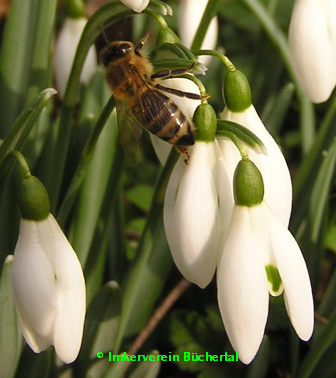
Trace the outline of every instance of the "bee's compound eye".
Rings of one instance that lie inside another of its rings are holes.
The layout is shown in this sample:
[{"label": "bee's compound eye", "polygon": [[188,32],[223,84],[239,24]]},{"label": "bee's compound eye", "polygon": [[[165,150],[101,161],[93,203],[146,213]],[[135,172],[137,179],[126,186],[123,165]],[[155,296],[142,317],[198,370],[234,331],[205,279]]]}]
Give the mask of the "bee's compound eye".
[{"label": "bee's compound eye", "polygon": [[115,60],[121,57],[126,55],[132,48],[132,46],[128,43],[122,43],[120,44],[113,44],[109,46],[108,46],[103,50],[102,51],[100,56],[104,65],[104,66],[108,66],[110,62]]},{"label": "bee's compound eye", "polygon": [[127,54],[132,48],[132,46],[131,45],[127,43],[124,43],[118,46],[116,46],[116,55],[121,56],[123,56]]}]

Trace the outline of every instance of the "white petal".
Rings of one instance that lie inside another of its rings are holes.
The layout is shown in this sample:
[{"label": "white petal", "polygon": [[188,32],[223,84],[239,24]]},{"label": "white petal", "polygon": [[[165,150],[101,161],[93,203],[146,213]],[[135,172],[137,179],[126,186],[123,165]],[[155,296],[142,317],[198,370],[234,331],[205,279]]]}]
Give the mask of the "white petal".
[{"label": "white petal", "polygon": [[218,224],[218,201],[214,173],[214,165],[216,160],[214,143],[196,142],[191,151],[189,165],[184,164],[184,158],[180,157],[173,170],[167,187],[164,204],[164,222],[168,243],[175,262],[178,268],[187,279],[203,288],[209,283],[213,276],[216,268],[219,239]]},{"label": "white petal", "polygon": [[36,353],[46,349],[52,342],[53,327],[57,311],[57,303],[56,288],[53,269],[40,243],[35,221],[21,220],[19,236],[15,250],[12,276],[14,297],[17,311],[22,332],[27,342]]},{"label": "white petal", "polygon": [[287,312],[294,328],[299,337],[303,340],[308,340],[312,335],[314,324],[314,307],[311,286],[307,268],[299,247],[296,241],[289,231],[278,222],[273,215],[269,211],[269,220],[272,244],[272,248],[274,253],[278,270],[281,277],[284,288],[284,296]]},{"label": "white petal", "polygon": [[148,6],[149,0],[121,0],[121,1],[123,4],[136,12],[140,13],[141,12]]},{"label": "white petal", "polygon": [[335,28],[336,8],[334,0],[297,0],[294,6],[289,29],[289,45],[290,55],[297,78],[302,88],[308,97],[314,102],[319,103],[327,100],[335,86],[336,80],[336,49]]},{"label": "white petal", "polygon": [[227,144],[229,148],[224,152],[226,153],[219,152],[219,158],[216,166],[217,172],[216,176],[217,178],[217,188],[219,200],[219,211],[221,226],[221,230],[223,240],[226,239],[228,233],[230,228],[233,209],[234,207],[233,184],[233,177],[237,162],[235,154],[230,154],[230,150],[236,149],[231,142],[231,144]]},{"label": "white petal", "polygon": [[[264,200],[270,207],[274,213],[287,228],[291,212],[292,194],[292,188],[290,174],[285,160],[278,146],[263,124],[252,104],[249,108],[242,112],[238,113],[233,112],[225,108],[222,115],[222,119],[229,120],[240,124],[246,127],[261,139],[267,150],[267,155],[257,153],[253,150],[245,146],[250,159],[254,162],[262,174],[264,182],[265,191]],[[235,159],[237,165],[241,158],[237,150],[229,140],[221,138],[220,145],[225,156],[230,155],[232,160]]]},{"label": "white petal", "polygon": [[256,354],[262,340],[266,323],[268,311],[268,285],[263,260],[263,253],[256,242],[254,235],[251,228],[248,208],[244,207],[235,206],[233,214],[231,231],[225,243],[218,267],[217,272],[218,300],[220,310],[224,325],[233,348],[238,352],[239,359],[246,364],[250,363]]},{"label": "white petal", "polygon": [[[201,102],[200,100],[194,100],[179,96],[175,95],[165,92],[165,95],[172,99],[175,103],[182,111],[189,121],[192,122],[193,115],[196,109]],[[188,92],[192,93],[199,94],[199,88],[195,83],[190,80],[183,78],[170,78],[162,82],[163,86],[180,90],[184,92]],[[161,164],[164,165],[169,154],[171,149],[172,145],[166,142],[152,134],[149,134],[156,154]]]},{"label": "white petal", "polygon": [[[189,99],[185,97],[183,97],[168,93],[164,93],[170,98],[171,98],[182,111],[189,121],[192,121],[193,115],[197,107],[201,104],[200,100]],[[199,89],[197,85],[192,81],[188,79],[184,78],[171,78],[164,80],[161,84],[166,87],[180,90],[186,92],[194,93],[199,95]]]},{"label": "white petal", "polygon": [[38,223],[38,231],[41,242],[50,259],[54,269],[56,282],[58,305],[58,312],[55,320],[54,333],[54,339],[53,343],[57,354],[62,361],[69,363],[73,361],[77,356],[80,348],[82,337],[85,312],[85,284],[81,266],[77,257],[71,246],[53,216],[49,214],[48,218],[44,221]]},{"label": "white petal", "polygon": [[[54,59],[55,75],[56,85],[61,97],[63,97],[72,65],[76,50],[78,44],[83,30],[88,20],[84,18],[73,19],[67,18],[58,36],[55,47]],[[97,66],[97,59],[94,47],[91,47],[86,58],[80,78],[81,82],[88,83]]]},{"label": "white petal", "polygon": [[[190,47],[200,22],[207,4],[208,0],[198,0],[197,3],[193,0],[180,0],[180,7],[178,15],[178,28],[182,43],[189,47]],[[213,18],[206,33],[201,49],[213,49],[216,47],[218,34],[218,23],[217,18]],[[207,56],[201,56],[199,61],[204,64],[209,64],[211,57]]]}]

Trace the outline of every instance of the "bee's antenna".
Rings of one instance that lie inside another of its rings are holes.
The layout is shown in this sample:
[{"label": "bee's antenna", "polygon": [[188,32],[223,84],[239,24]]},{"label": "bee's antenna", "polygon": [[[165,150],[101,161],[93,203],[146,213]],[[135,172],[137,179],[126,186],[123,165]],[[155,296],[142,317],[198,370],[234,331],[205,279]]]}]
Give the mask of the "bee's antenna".
[{"label": "bee's antenna", "polygon": [[134,47],[134,52],[137,54],[139,50],[141,50],[147,41],[149,37],[149,33],[147,33]]}]

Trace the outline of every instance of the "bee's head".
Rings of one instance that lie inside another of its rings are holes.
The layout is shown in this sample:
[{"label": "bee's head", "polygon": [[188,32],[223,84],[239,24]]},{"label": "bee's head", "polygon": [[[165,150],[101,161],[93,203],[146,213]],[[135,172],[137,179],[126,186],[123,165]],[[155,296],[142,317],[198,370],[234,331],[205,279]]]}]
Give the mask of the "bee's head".
[{"label": "bee's head", "polygon": [[115,61],[123,57],[133,50],[134,45],[130,42],[124,41],[114,41],[116,42],[111,42],[108,46],[103,49],[100,54],[100,57],[105,67],[107,67],[108,66],[110,62]]}]

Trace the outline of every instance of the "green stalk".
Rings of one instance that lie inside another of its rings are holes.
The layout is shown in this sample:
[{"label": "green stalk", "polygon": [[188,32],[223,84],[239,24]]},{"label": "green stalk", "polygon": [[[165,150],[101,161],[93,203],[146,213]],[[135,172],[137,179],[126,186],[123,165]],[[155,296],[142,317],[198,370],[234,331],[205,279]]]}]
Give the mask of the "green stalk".
[{"label": "green stalk", "polygon": [[323,150],[328,149],[336,134],[334,125],[336,120],[336,96],[334,96],[326,114],[321,124],[313,145],[300,167],[293,181],[293,201],[294,205],[293,212],[293,217],[291,223],[291,227],[294,231],[298,228],[303,216],[307,209],[307,204],[309,200],[309,194],[315,181],[310,179],[315,175],[321,163],[322,155]]},{"label": "green stalk", "polygon": [[[168,248],[164,235],[163,220],[163,206],[164,196],[169,177],[177,158],[177,152],[173,149],[169,156],[168,160],[159,177],[155,190],[152,205],[150,210],[145,228],[143,232],[139,246],[133,266],[123,289],[122,309],[119,326],[113,349],[114,353],[118,353],[121,347],[123,339],[132,327],[130,324],[131,318],[136,316],[135,310],[137,302],[141,301],[144,308],[144,299],[141,294],[144,294],[145,290],[139,294],[143,285],[146,289],[146,293],[161,290],[158,287],[158,280],[162,287],[165,276],[171,265],[167,262],[163,265],[163,261],[167,260]],[[137,317],[137,326],[140,327],[139,322],[144,323],[148,320],[142,318],[138,312]],[[150,286],[145,282],[154,271],[156,277],[151,279]],[[159,293],[155,292],[149,300],[153,306],[153,297]],[[160,248],[154,248],[155,244],[159,242]],[[155,265],[160,266],[157,272],[155,269]],[[146,311],[150,307],[147,302]],[[159,269],[163,272],[158,274]]]},{"label": "green stalk", "polygon": [[306,378],[310,377],[312,372],[323,355],[330,346],[335,339],[336,335],[336,310],[334,310],[327,323],[324,327],[319,337],[314,343],[309,352],[304,359],[302,364],[296,377],[299,378]]},{"label": "green stalk", "polygon": [[104,127],[106,122],[115,106],[115,102],[112,96],[104,108],[84,148],[80,162],[75,174],[68,189],[59,211],[58,216],[58,220],[60,225],[64,225],[71,210],[77,194],[85,176],[87,169],[89,163],[92,159],[97,142],[100,135]]},{"label": "green stalk", "polygon": [[[0,166],[8,154],[14,149],[21,150],[28,137],[30,132],[34,126],[37,118],[52,96],[56,94],[56,91],[52,88],[47,88],[39,94],[25,110],[21,114],[13,126],[4,140],[0,147]],[[1,174],[1,179],[0,184],[2,184],[4,179],[10,171],[10,164]]]},{"label": "green stalk", "polygon": [[37,94],[47,86],[50,66],[50,49],[54,28],[56,12],[57,0],[50,0],[48,1],[42,1],[38,8],[37,17],[36,29],[34,41],[34,47],[32,55],[31,71],[29,78],[29,85],[26,100],[26,102],[30,102]]},{"label": "green stalk", "polygon": [[65,163],[67,156],[69,147],[72,121],[72,113],[77,101],[80,82],[80,75],[89,49],[103,29],[120,19],[124,18],[133,14],[131,10],[118,2],[108,4],[97,11],[88,21],[85,27],[78,46],[64,96],[61,114],[59,129],[56,144],[55,155],[57,157],[52,168],[53,174],[49,189],[52,207],[54,209],[58,201],[63,176]]},{"label": "green stalk", "polygon": [[[208,3],[206,7],[199,25],[193,40],[190,50],[192,51],[196,51],[200,50],[207,31],[210,23],[212,19],[216,14],[218,8],[222,1],[220,0],[208,0]],[[195,6],[197,6],[196,2],[195,1]]]},{"label": "green stalk", "polygon": [[312,104],[304,94],[301,89],[297,81],[289,56],[288,44],[285,36],[282,30],[278,26],[265,7],[260,1],[254,0],[241,0],[254,14],[260,23],[262,27],[278,50],[289,75],[296,88],[296,91],[300,106],[300,127],[302,139],[302,150],[305,155],[312,145],[315,139],[315,126],[314,109]]},{"label": "green stalk", "polygon": [[35,31],[37,20],[37,10],[41,1],[37,0],[13,0],[7,20],[1,48],[0,69],[0,112],[1,116],[0,129],[0,138],[6,134],[15,120],[23,109],[26,97],[29,75],[31,68],[31,62],[33,51]]}]

